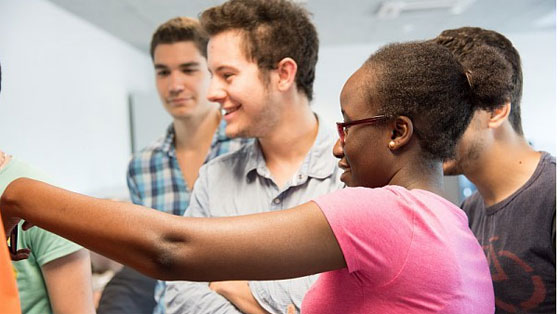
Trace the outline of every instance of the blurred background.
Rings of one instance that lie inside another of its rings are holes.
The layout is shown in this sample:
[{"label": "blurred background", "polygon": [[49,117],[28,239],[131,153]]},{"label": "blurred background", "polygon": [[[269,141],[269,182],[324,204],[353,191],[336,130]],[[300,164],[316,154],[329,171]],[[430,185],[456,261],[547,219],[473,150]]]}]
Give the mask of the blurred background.
[{"label": "blurred background", "polygon": [[[98,197],[128,199],[125,177],[127,163],[132,152],[161,136],[170,120],[162,108],[155,90],[153,69],[149,53],[149,40],[156,27],[170,18],[181,15],[195,17],[206,8],[224,2],[215,0],[0,0],[0,62],[2,66],[2,91],[0,95],[0,148],[50,174],[55,183],[72,190]],[[335,131],[334,122],[340,120],[339,93],[346,79],[379,47],[390,42],[428,39],[436,36],[444,29],[466,26],[476,26],[495,30],[507,36],[519,51],[523,62],[524,82],[522,117],[525,134],[535,148],[556,154],[556,77],[555,73],[556,5],[555,0],[343,0],[308,0],[299,2],[311,11],[320,36],[320,50],[316,76],[314,108]],[[473,191],[467,180],[455,177],[447,179],[448,198],[456,203]]]}]

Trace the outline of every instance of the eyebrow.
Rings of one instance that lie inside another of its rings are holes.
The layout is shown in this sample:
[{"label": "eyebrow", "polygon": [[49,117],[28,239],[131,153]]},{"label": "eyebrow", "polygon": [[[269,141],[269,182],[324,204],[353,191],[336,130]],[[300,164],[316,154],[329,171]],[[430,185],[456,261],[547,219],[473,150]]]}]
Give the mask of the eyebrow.
[{"label": "eyebrow", "polygon": [[[179,68],[198,67],[200,66],[200,62],[186,62],[188,63],[183,63],[179,65]],[[163,64],[154,64],[154,68],[157,69],[165,69],[169,68],[169,67]]]},{"label": "eyebrow", "polygon": [[230,70],[235,71],[235,68],[232,67],[227,65],[223,65],[219,66],[214,72],[212,72],[210,68],[207,69],[212,73],[215,73],[220,72],[226,70]]}]

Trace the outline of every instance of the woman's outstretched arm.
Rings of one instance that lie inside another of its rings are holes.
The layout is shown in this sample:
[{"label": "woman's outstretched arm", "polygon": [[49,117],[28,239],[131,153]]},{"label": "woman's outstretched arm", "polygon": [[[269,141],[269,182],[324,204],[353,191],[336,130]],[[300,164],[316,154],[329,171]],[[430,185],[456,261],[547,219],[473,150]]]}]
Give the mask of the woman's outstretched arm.
[{"label": "woman's outstretched arm", "polygon": [[23,178],[14,181],[7,187],[0,201],[4,226],[8,233],[15,225],[18,218],[60,235],[108,257],[130,266],[152,277],[167,280],[211,281],[240,279],[255,280],[291,278],[345,267],[344,257],[333,233],[321,210],[314,202],[309,202],[292,209],[245,216],[222,218],[190,218],[175,216],[132,204],[98,199],[71,192],[34,180]]}]

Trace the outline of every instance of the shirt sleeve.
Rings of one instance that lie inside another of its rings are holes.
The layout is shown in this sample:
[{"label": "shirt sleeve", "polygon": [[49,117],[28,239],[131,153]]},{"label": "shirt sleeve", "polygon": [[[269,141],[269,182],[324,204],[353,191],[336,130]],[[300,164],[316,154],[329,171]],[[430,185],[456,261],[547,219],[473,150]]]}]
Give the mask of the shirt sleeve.
[{"label": "shirt sleeve", "polygon": [[321,197],[314,200],[323,212],[331,228],[343,253],[349,272],[361,276],[374,285],[382,285],[391,281],[397,276],[405,263],[412,242],[414,229],[414,213],[400,196],[392,190],[383,188],[374,189],[364,188],[347,188]]},{"label": "shirt sleeve", "polygon": [[36,227],[30,229],[26,231],[22,231],[20,223],[18,232],[22,238],[22,242],[27,244],[34,255],[39,266],[42,266],[52,261],[70,254],[71,254],[83,248],[80,245],[40,228]]},{"label": "shirt sleeve", "polygon": [[136,172],[135,167],[135,160],[133,157],[130,162],[129,162],[127,174],[127,183],[130,195],[131,201],[135,204],[139,205],[143,205],[142,198],[141,198],[137,183],[136,184],[135,175]]}]

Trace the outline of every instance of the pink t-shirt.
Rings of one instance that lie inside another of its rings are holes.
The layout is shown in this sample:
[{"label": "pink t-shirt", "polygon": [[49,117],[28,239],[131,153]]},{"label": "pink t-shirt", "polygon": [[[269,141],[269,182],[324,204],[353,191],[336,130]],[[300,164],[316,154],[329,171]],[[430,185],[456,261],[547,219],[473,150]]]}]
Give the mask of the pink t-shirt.
[{"label": "pink t-shirt", "polygon": [[473,314],[494,313],[494,296],[490,271],[482,249],[468,227],[466,215],[457,207],[443,198],[424,190],[410,190],[397,186],[388,186],[381,188],[347,188],[314,200],[324,213],[341,248],[348,267],[322,274],[304,298],[301,312],[306,314],[321,313],[449,313]]}]

